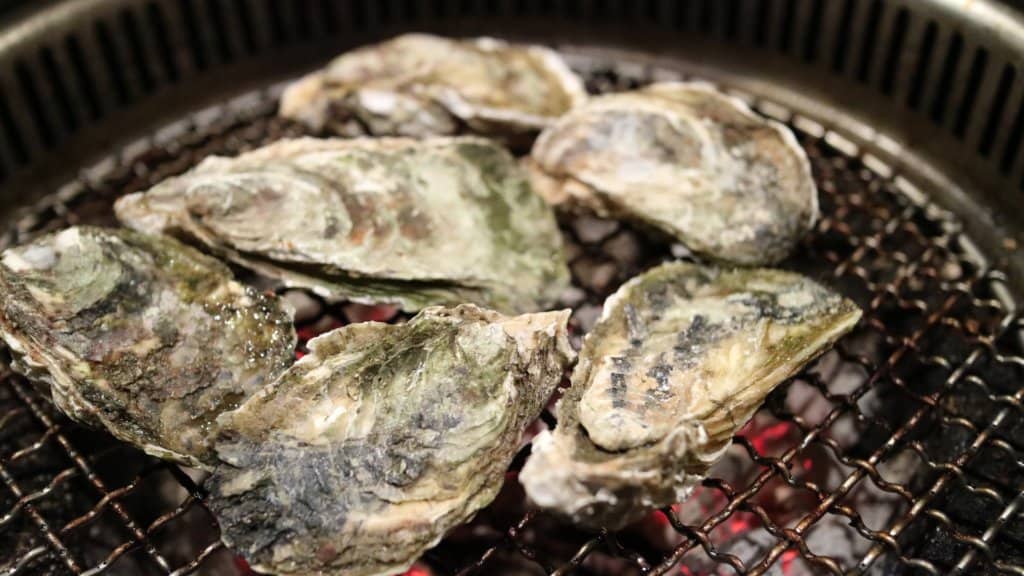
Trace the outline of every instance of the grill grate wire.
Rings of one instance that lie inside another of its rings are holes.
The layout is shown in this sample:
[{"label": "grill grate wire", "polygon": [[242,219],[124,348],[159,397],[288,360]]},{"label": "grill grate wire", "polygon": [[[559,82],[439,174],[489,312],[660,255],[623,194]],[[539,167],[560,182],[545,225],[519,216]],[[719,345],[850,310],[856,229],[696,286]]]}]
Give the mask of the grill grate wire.
[{"label": "grill grate wire", "polygon": [[[864,155],[839,134],[774,104],[742,95],[763,111],[790,124],[808,151],[820,189],[823,216],[814,235],[785,266],[826,280],[863,306],[865,314],[858,328],[816,363],[772,394],[755,419],[787,430],[778,446],[765,447],[763,428],[748,428],[737,435],[723,465],[714,469],[693,501],[653,513],[643,526],[616,533],[586,534],[524,507],[514,482],[509,482],[497,502],[423,558],[424,567],[436,574],[491,574],[515,566],[525,574],[838,574],[867,572],[901,574],[1024,574],[1024,397],[1021,334],[1024,327],[1002,273],[985,262],[952,216],[933,205],[894,169]],[[138,574],[245,573],[219,542],[215,520],[203,503],[205,496],[195,473],[155,460],[64,418],[24,379],[4,369],[0,381],[0,574]],[[111,200],[186,169],[212,153],[233,154],[301,131],[273,117],[274,93],[266,90],[190,117],[89,171],[30,211],[0,239],[0,246],[26,241],[34,235],[79,223],[112,224]],[[576,287],[572,325],[577,339],[607,296],[626,278],[675,254],[666,244],[615,222],[563,220]],[[318,313],[297,323],[301,339],[333,326],[360,320],[367,310],[317,301]],[[622,90],[649,80],[645,72],[606,67],[586,71],[591,91]],[[823,549],[813,533],[827,525],[845,527],[849,550]],[[857,495],[866,490],[882,495],[889,518],[870,522]],[[752,527],[745,535],[723,534],[740,519]],[[813,413],[793,408],[796,395],[819,407]],[[757,534],[758,546],[740,550],[735,542]],[[905,479],[889,478],[900,461]],[[831,469],[830,477],[815,476],[814,467]],[[528,449],[513,463],[513,475]]]}]

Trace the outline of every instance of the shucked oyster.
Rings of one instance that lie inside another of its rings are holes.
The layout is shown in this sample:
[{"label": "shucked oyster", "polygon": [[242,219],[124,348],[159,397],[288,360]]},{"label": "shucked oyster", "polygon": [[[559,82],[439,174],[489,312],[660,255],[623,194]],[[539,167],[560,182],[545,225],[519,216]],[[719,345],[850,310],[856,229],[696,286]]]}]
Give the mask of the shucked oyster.
[{"label": "shucked oyster", "polygon": [[311,353],[293,366],[285,375],[234,412],[221,417],[224,433],[216,449],[223,462],[210,479],[210,505],[219,517],[224,541],[244,554],[257,571],[279,574],[364,575],[389,574],[406,569],[423,551],[437,543],[449,529],[465,521],[496,496],[525,427],[534,420],[557,385],[572,354],[566,335],[567,310],[508,317],[469,304],[453,308],[428,308],[404,325],[369,323],[349,325],[309,341]]},{"label": "shucked oyster", "polygon": [[280,115],[298,120],[314,129],[349,136],[362,134],[418,136],[455,134],[464,123],[473,133],[509,137],[537,132],[570,108],[584,101],[586,96],[582,83],[553,51],[537,46],[514,45],[490,38],[454,40],[423,34],[407,34],[382,43],[361,48],[337,57],[322,70],[305,77],[288,88],[281,98]]},{"label": "shucked oyster", "polygon": [[345,297],[362,302],[393,302],[411,311],[432,304],[480,303],[504,311],[533,311],[546,308],[568,284],[568,273],[555,220],[550,208],[534,193],[510,153],[488,140],[462,137],[423,140],[397,139],[301,139],[279,142],[234,158],[209,158],[187,174],[167,180],[148,191],[123,197],[115,204],[118,217],[126,224],[139,230],[183,235],[244,266],[294,286],[309,287],[328,297]]},{"label": "shucked oyster", "polygon": [[647,509],[681,501],[728,447],[732,435],[752,416],[768,393],[853,327],[861,313],[853,303],[798,274],[768,269],[719,270],[686,263],[668,263],[631,280],[606,302],[603,316],[585,340],[570,387],[558,406],[558,425],[553,434],[545,431],[534,440],[532,454],[519,476],[529,496],[538,505],[558,511],[583,524],[617,528],[639,518]]},{"label": "shucked oyster", "polygon": [[535,189],[552,203],[585,207],[596,212],[633,219],[667,232],[700,255],[716,260],[743,265],[771,264],[784,258],[811,228],[818,215],[817,193],[806,155],[790,131],[779,123],[756,116],[743,102],[717,92],[704,84],[658,83],[634,92],[602,96],[568,113],[540,135],[535,144],[530,159]]},{"label": "shucked oyster", "polygon": [[195,465],[210,464],[214,418],[235,407],[282,372],[293,362],[295,336],[289,312],[279,300],[238,284],[224,265],[170,238],[146,236],[132,231],[81,227],[69,229],[4,252],[0,259],[0,333],[15,355],[14,369],[50,384],[53,400],[66,415],[90,425],[106,427],[112,434],[157,456]]}]

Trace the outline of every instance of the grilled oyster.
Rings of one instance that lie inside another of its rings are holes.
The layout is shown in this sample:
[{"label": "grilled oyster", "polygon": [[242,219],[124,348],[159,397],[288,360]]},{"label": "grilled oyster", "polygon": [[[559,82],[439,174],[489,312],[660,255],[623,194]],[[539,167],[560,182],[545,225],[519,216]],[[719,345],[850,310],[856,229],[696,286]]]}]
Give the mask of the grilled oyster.
[{"label": "grilled oyster", "polygon": [[586,94],[580,79],[572,73],[555,52],[538,46],[515,45],[489,38],[454,40],[423,34],[406,34],[382,43],[361,48],[337,57],[322,70],[307,76],[286,89],[281,99],[280,114],[302,122],[314,130],[349,136],[364,134],[422,137],[455,134],[463,123],[474,133],[513,139],[534,134],[570,108],[585,100]]},{"label": "grilled oyster", "polygon": [[488,140],[464,137],[422,140],[398,139],[301,139],[279,142],[235,158],[209,158],[187,174],[166,180],[149,191],[120,198],[116,205],[117,216],[127,225],[143,231],[171,233],[192,239],[237,263],[294,286],[311,288],[327,297],[344,297],[361,302],[395,303],[410,311],[434,304],[478,303],[505,311],[523,312],[544,309],[568,286],[568,271],[562,252],[561,237],[549,207],[532,192],[521,170],[507,151]]},{"label": "grilled oyster", "polygon": [[256,570],[279,574],[390,574],[408,567],[421,553],[438,542],[447,530],[465,521],[496,496],[525,427],[534,420],[557,385],[572,354],[566,335],[567,311],[508,317],[469,304],[453,308],[428,308],[402,326],[370,322],[346,326],[309,341],[310,354],[299,361],[285,375],[234,412],[222,416],[223,435],[216,448],[223,464],[210,476],[211,506],[220,520],[224,541],[244,554]]},{"label": "grilled oyster", "polygon": [[732,435],[752,416],[768,393],[854,326],[861,313],[853,303],[798,274],[768,269],[741,269],[727,271],[680,262],[665,264],[629,281],[606,302],[603,316],[585,340],[569,389],[558,405],[558,425],[553,434],[546,430],[534,440],[532,454],[519,477],[534,503],[561,513],[583,524],[617,528],[639,518],[647,509],[681,501],[728,447]]},{"label": "grilled oyster", "polygon": [[105,427],[114,435],[154,455],[193,465],[210,464],[215,417],[239,404],[293,363],[295,338],[290,313],[275,297],[261,294],[234,281],[226,266],[172,239],[146,236],[132,231],[81,227],[71,228],[4,252],[0,258],[0,334],[15,355],[14,369],[49,384],[55,404],[70,417],[87,424]]},{"label": "grilled oyster", "polygon": [[554,204],[589,209],[603,215],[613,215],[636,220],[671,234],[694,252],[714,260],[743,265],[759,265],[777,262],[787,256],[800,238],[810,230],[818,215],[817,192],[806,155],[789,130],[780,124],[755,115],[744,103],[698,83],[658,83],[634,92],[602,96],[568,113],[538,137],[529,161],[536,191]]}]

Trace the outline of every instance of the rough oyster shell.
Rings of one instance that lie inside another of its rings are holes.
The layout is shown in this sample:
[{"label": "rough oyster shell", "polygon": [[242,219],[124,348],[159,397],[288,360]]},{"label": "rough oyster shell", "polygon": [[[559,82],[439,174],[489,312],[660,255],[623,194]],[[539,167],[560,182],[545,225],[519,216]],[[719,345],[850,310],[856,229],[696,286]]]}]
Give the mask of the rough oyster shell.
[{"label": "rough oyster shell", "polygon": [[395,303],[410,311],[434,304],[478,303],[504,311],[523,312],[546,309],[567,286],[568,278],[561,237],[550,208],[532,192],[519,166],[507,151],[487,139],[462,137],[426,139],[302,139],[282,141],[234,158],[211,157],[186,174],[165,181],[148,191],[120,198],[115,207],[120,221],[141,231],[177,234],[202,244],[237,263],[294,286],[311,288],[327,297],[346,297],[359,302]]},{"label": "rough oyster shell", "polygon": [[467,520],[496,496],[525,427],[535,419],[558,383],[572,355],[566,332],[568,310],[509,317],[468,304],[454,308],[427,308],[404,326],[370,322],[346,326],[309,341],[310,352],[282,377],[236,411],[221,417],[224,433],[216,449],[223,463],[210,478],[210,505],[219,518],[225,543],[242,552],[257,571],[279,574],[367,575],[388,574],[403,570],[450,529]]},{"label": "rough oyster shell", "polygon": [[539,46],[514,45],[490,38],[455,40],[424,34],[408,34],[343,54],[319,71],[305,77],[286,89],[281,99],[280,115],[300,121],[315,130],[350,136],[365,134],[421,137],[455,134],[463,123],[476,134],[513,138],[537,132],[570,108],[584,101],[586,96],[581,80],[573,74],[555,52]]},{"label": "rough oyster shell", "polygon": [[618,528],[642,516],[647,510],[683,500],[693,486],[728,447],[732,435],[747,422],[769,392],[855,326],[861,312],[852,302],[798,274],[768,269],[723,270],[680,262],[665,264],[631,280],[607,301],[602,318],[586,337],[570,387],[558,406],[558,425],[553,433],[545,431],[534,440],[532,454],[519,476],[528,494],[537,505],[555,510],[584,525]]},{"label": "rough oyster shell", "polygon": [[555,205],[585,207],[598,213],[636,220],[671,234],[696,253],[709,259],[743,265],[761,265],[781,261],[812,227],[818,215],[817,191],[806,155],[787,127],[755,115],[744,103],[699,83],[656,83],[636,91],[598,97],[566,114],[537,138],[529,161],[536,191]]},{"label": "rough oyster shell", "polygon": [[289,310],[276,298],[238,284],[225,265],[169,238],[147,236],[132,231],[79,227],[48,235],[26,245],[6,250],[0,257],[0,334],[16,356],[13,368],[50,385],[55,404],[71,418],[102,428],[154,455],[193,465],[208,465],[213,455],[210,443],[215,432],[214,419],[223,412],[232,409],[285,370],[294,360],[295,335]]}]

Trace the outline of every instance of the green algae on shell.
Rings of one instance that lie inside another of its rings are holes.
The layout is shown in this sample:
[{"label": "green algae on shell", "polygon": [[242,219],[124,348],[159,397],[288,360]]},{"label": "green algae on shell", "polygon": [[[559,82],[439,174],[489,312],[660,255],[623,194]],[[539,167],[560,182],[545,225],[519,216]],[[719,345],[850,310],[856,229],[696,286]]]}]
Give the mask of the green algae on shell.
[{"label": "green algae on shell", "polygon": [[211,157],[181,176],[171,178],[146,191],[118,199],[115,208],[121,222],[145,232],[180,235],[234,262],[292,286],[310,288],[324,296],[368,303],[395,303],[410,311],[430,305],[472,302],[512,313],[545,310],[569,284],[560,234],[551,209],[533,193],[524,174],[508,151],[488,140],[471,137],[420,139],[389,138],[284,140],[233,158]]},{"label": "green algae on shell", "polygon": [[224,542],[244,555],[256,571],[285,575],[363,576],[401,572],[452,528],[468,520],[496,496],[526,427],[538,416],[573,356],[567,340],[568,310],[508,317],[469,304],[451,308],[429,307],[405,324],[362,323],[345,326],[309,341],[310,352],[281,377],[234,412],[221,416],[222,436],[216,447],[222,463],[211,476],[209,505],[219,519]]},{"label": "green algae on shell", "polygon": [[234,408],[293,363],[295,338],[290,310],[278,299],[238,284],[225,265],[170,238],[149,236],[128,230],[75,227],[5,251],[0,256],[0,335],[14,354],[13,368],[49,386],[55,404],[72,419],[102,428],[154,455],[191,465],[206,466],[212,462],[211,442],[217,415]]},{"label": "green algae on shell", "polygon": [[558,424],[553,433],[546,430],[534,439],[532,452],[519,477],[532,501],[585,525],[615,529],[641,517],[648,510],[683,500],[728,447],[731,438],[749,419],[773,389],[827,349],[854,326],[862,314],[854,303],[798,274],[773,269],[721,269],[679,262],[664,264],[630,280],[606,302],[603,315],[584,342],[570,387],[557,406]]}]

